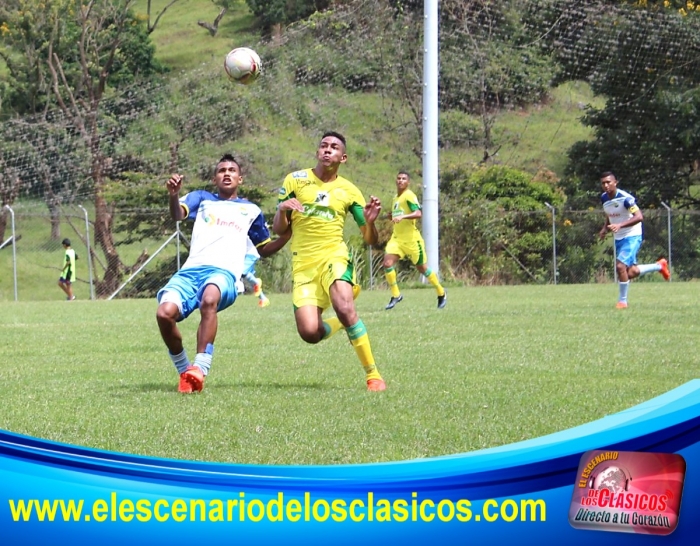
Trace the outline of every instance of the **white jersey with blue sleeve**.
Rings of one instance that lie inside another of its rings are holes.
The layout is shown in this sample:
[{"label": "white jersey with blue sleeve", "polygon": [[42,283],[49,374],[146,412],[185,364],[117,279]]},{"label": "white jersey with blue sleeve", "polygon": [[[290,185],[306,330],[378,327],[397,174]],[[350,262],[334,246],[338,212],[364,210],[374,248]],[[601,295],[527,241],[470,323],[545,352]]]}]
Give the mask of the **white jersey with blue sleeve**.
[{"label": "white jersey with blue sleeve", "polygon": [[[616,195],[611,199],[606,192],[601,195],[601,199],[605,213],[608,217],[611,224],[618,224],[632,218],[639,209],[633,196],[629,193],[623,190],[617,189]],[[620,240],[632,236],[642,236],[642,221],[634,225],[623,228],[614,233],[614,240]]]},{"label": "white jersey with blue sleeve", "polygon": [[202,190],[197,190],[182,197],[179,201],[185,210],[187,218],[194,220],[189,257],[181,269],[205,266],[216,267],[230,271],[238,280],[242,276],[249,238],[256,247],[270,241],[270,235],[261,209],[256,205],[244,199],[220,199],[218,195]]}]

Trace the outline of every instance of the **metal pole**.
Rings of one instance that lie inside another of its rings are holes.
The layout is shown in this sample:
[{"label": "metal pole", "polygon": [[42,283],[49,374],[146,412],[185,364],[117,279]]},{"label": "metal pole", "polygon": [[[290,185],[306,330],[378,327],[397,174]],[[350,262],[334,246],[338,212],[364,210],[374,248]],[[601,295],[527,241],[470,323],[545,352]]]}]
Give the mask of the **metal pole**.
[{"label": "metal pole", "polygon": [[180,248],[180,221],[177,221],[176,224],[177,235],[176,244],[176,256],[177,270],[179,271],[181,267]]},{"label": "metal pole", "polygon": [[15,216],[13,209],[8,205],[4,206],[10,211],[11,219],[12,240],[13,258],[13,270],[14,292],[14,297],[15,301],[18,301],[17,269],[16,248]]},{"label": "metal pole", "polygon": [[368,253],[369,275],[369,289],[372,290],[374,282],[373,273],[372,247],[370,244],[368,247]]},{"label": "metal pole", "polygon": [[93,272],[91,255],[90,236],[89,224],[88,211],[81,205],[77,205],[84,213],[85,219],[86,237],[86,241],[88,260],[89,277],[90,289],[90,299],[93,300],[95,299],[94,295],[94,291]]},{"label": "metal pole", "polygon": [[439,195],[438,182],[439,163],[438,158],[438,79],[439,75],[438,64],[438,0],[424,0],[424,46],[423,69],[423,111],[422,128],[423,182],[424,186],[423,203],[423,235],[426,245],[426,250],[429,267],[440,276],[438,199]]},{"label": "metal pole", "polygon": [[[664,202],[661,202],[662,206],[664,206],[667,211],[667,222],[668,244],[668,266],[670,271],[672,264],[672,211],[671,207]],[[669,278],[669,282],[671,282],[673,278]]]},{"label": "metal pole", "polygon": [[553,282],[555,286],[557,283],[557,268],[556,245],[556,226],[555,207],[547,202],[543,203],[551,210],[552,214],[552,225],[553,247]]},{"label": "metal pole", "polygon": [[157,249],[155,253],[144,262],[123,284],[112,294],[106,300],[112,300],[124,287],[146,267],[170,242],[174,238],[178,236],[178,232],[176,231]]}]

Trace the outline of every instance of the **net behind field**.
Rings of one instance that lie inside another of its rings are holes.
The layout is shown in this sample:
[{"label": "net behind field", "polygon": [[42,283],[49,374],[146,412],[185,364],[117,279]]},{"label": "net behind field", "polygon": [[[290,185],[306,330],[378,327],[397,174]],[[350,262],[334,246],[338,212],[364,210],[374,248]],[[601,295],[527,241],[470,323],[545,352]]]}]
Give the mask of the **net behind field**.
[{"label": "net behind field", "polygon": [[[611,240],[599,244],[595,237],[603,222],[598,200],[600,172],[613,169],[622,187],[636,195],[645,215],[645,240],[640,261],[671,257],[675,281],[698,277],[697,183],[700,160],[699,82],[700,9],[689,2],[581,2],[570,0],[535,0],[504,2],[446,0],[440,3],[439,59],[440,233],[440,274],[446,280],[471,284],[588,283],[614,278]],[[60,298],[55,282],[60,264],[60,239],[69,235],[78,251],[78,297],[89,295],[84,219],[80,204],[88,210],[94,297],[109,298],[177,229],[168,216],[164,182],[172,171],[184,174],[186,191],[208,187],[211,166],[225,152],[232,151],[244,164],[244,194],[261,205],[271,219],[277,190],[286,172],[312,166],[315,145],[322,131],[335,128],[348,136],[349,162],[341,170],[367,194],[379,195],[387,209],[393,194],[395,173],[404,168],[412,174],[412,189],[422,198],[422,3],[378,0],[351,0],[287,25],[251,44],[263,59],[263,76],[250,87],[227,82],[221,63],[237,38],[220,28],[221,55],[192,61],[191,66],[132,84],[114,85],[94,110],[86,103],[70,113],[50,102],[48,109],[5,119],[0,130],[0,245],[10,237],[10,207],[16,216],[16,264],[9,244],[0,249],[0,298],[12,299],[15,267],[21,299]],[[151,297],[177,267],[175,239],[119,292],[119,297]],[[380,256],[391,229],[384,219],[379,225],[382,243],[370,252],[351,228],[348,233],[364,287],[384,287]],[[289,290],[286,249],[277,260],[259,265],[271,292]],[[81,132],[80,122],[97,117],[92,141]],[[418,275],[403,264],[403,282],[419,281]],[[166,40],[168,18],[152,38]],[[187,257],[183,241],[180,264]]]}]

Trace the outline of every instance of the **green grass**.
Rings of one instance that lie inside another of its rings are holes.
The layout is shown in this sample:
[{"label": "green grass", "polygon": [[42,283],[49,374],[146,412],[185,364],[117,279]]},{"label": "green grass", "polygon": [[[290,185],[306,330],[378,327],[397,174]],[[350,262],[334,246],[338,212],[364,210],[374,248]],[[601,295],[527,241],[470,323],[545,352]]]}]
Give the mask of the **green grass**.
[{"label": "green grass", "polygon": [[[258,310],[253,297],[244,297],[222,314],[213,367],[202,394],[185,396],[176,393],[177,377],[155,327],[155,300],[4,303],[0,326],[3,342],[0,348],[6,380],[0,416],[0,428],[37,437],[96,448],[161,457],[260,464],[332,464],[403,460],[466,452],[545,435],[624,410],[697,377],[700,370],[695,356],[700,318],[700,283],[637,283],[630,290],[630,309],[615,310],[616,285],[449,288],[449,308],[438,312],[432,288],[404,290],[405,300],[390,313],[382,310],[389,296],[387,291],[365,291],[358,301],[358,309],[368,329],[377,361],[389,387],[384,393],[366,393],[361,368],[343,333],[317,346],[306,345],[296,334],[289,295],[271,294],[272,306]],[[191,357],[198,314],[181,324]]]}]

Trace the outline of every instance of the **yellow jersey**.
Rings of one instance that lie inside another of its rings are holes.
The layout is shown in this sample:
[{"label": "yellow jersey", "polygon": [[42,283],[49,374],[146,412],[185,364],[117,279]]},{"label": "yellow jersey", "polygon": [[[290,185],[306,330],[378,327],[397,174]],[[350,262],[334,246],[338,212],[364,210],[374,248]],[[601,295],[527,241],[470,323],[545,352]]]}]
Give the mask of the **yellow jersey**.
[{"label": "yellow jersey", "polygon": [[[409,189],[405,189],[400,195],[396,195],[392,202],[392,218],[409,214],[421,208],[415,193]],[[413,241],[416,237],[416,235],[420,236],[420,233],[416,226],[416,218],[409,220],[403,220],[395,224],[393,228],[393,237],[401,241]]]},{"label": "yellow jersey", "polygon": [[323,182],[314,173],[312,168],[291,173],[286,176],[282,187],[279,191],[279,203],[295,197],[303,206],[303,212],[292,211],[291,217],[292,233],[290,244],[295,269],[325,260],[331,255],[348,255],[348,249],[343,237],[344,226],[347,214],[351,214],[359,226],[365,225],[363,210],[366,204],[364,197],[358,188],[353,183],[341,176],[330,182]]}]

